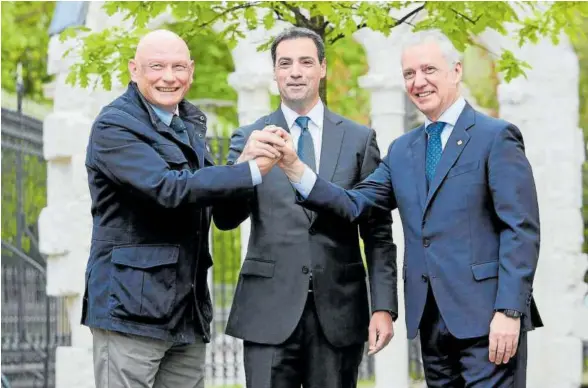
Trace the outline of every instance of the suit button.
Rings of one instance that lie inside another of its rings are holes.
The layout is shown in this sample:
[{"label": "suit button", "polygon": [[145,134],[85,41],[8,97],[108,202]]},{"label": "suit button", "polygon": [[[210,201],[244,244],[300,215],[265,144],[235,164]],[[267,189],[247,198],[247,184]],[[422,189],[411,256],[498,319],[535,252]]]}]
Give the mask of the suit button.
[{"label": "suit button", "polygon": [[425,238],[424,237],[423,242],[424,247],[429,247],[430,245],[430,240],[429,238]]},{"label": "suit button", "polygon": [[312,235],[314,235],[316,232],[315,228],[311,227],[309,230],[309,234]]},{"label": "suit button", "polygon": [[423,281],[424,283],[428,282],[428,278],[429,279],[427,275],[423,274],[421,276],[422,283]]},{"label": "suit button", "polygon": [[308,274],[309,272],[309,268],[307,266],[303,266],[302,269],[302,273],[304,274]]}]

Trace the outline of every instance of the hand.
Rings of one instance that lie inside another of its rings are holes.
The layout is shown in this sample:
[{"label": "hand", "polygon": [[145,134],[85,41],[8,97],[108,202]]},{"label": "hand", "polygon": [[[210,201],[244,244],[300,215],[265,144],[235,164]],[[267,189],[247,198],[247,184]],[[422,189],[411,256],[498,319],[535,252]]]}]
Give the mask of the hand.
[{"label": "hand", "polygon": [[282,156],[279,150],[274,147],[280,146],[285,144],[285,140],[276,134],[269,131],[264,131],[256,130],[251,133],[243,150],[243,151],[237,160],[237,163],[245,162],[261,157],[278,160]]},{"label": "hand", "polygon": [[281,137],[285,141],[285,145],[277,146],[277,150],[281,152],[282,157],[278,162],[279,167],[283,170],[290,180],[294,182],[300,182],[306,165],[299,159],[294,147],[291,135],[283,129],[279,127],[271,125],[264,128],[264,131],[271,132]]},{"label": "hand", "polygon": [[507,316],[501,312],[496,312],[490,324],[489,345],[489,360],[497,365],[502,363],[506,364],[516,354],[521,326],[520,318],[512,318]]},{"label": "hand", "polygon": [[369,346],[368,355],[374,355],[386,346],[394,336],[393,321],[391,314],[386,311],[378,311],[373,313],[369,327]]},{"label": "hand", "polygon": [[276,147],[282,154],[282,159],[280,162],[280,167],[288,167],[295,163],[299,159],[297,154],[294,149],[293,140],[290,134],[286,131],[280,127],[273,125],[269,125],[264,128],[264,132],[265,131],[276,134],[277,135],[284,140],[284,144]]},{"label": "hand", "polygon": [[273,158],[262,156],[261,156],[254,159],[259,169],[262,176],[265,176],[274,166],[280,159],[278,158]]}]

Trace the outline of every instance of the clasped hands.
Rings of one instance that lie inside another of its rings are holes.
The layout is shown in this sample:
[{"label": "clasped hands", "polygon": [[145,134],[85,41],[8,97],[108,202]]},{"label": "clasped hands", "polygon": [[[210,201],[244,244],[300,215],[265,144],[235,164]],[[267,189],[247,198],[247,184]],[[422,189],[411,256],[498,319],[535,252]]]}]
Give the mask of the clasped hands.
[{"label": "clasped hands", "polygon": [[274,125],[268,125],[262,130],[256,130],[252,132],[237,162],[247,162],[251,160],[255,161],[262,175],[266,175],[276,164],[283,169],[287,176],[293,181],[299,181],[304,171],[304,165],[297,156],[291,135],[284,129]]}]

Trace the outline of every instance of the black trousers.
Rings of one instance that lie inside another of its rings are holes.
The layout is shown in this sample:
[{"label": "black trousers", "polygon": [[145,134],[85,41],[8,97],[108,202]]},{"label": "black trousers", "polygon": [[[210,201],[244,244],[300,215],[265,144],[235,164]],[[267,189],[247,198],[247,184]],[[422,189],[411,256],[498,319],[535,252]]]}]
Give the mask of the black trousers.
[{"label": "black trousers", "polygon": [[517,351],[514,357],[506,364],[497,365],[489,361],[489,336],[475,338],[459,339],[453,336],[449,331],[439,311],[430,287],[425,308],[420,327],[420,338],[423,363],[427,387],[460,388],[501,388],[511,387],[522,388],[526,386],[526,369],[527,353],[526,332],[521,332]]},{"label": "black trousers", "polygon": [[244,341],[244,363],[247,388],[322,388],[349,388],[356,387],[359,365],[362,359],[364,344],[359,344],[341,348],[333,347],[325,338],[317,317],[313,297],[310,292],[305,308],[299,323],[290,338],[281,345],[266,345]]}]

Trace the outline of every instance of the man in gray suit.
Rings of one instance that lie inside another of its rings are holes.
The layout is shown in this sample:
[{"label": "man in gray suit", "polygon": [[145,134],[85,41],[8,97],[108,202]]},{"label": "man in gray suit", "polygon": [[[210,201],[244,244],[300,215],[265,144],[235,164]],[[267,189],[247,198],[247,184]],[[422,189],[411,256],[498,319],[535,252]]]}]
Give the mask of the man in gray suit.
[{"label": "man in gray suit", "polygon": [[[246,217],[251,217],[251,233],[247,255],[243,263],[226,331],[229,335],[244,339],[244,359],[247,388],[273,387],[312,388],[355,387],[364,344],[369,335],[369,348],[371,355],[386,346],[393,335],[393,321],[397,315],[396,249],[391,237],[391,214],[375,208],[368,222],[350,223],[336,216],[307,211],[295,203],[295,192],[282,170],[275,167],[243,201],[228,201],[224,212],[215,214],[214,221],[220,229],[236,228]],[[280,109],[233,133],[228,164],[243,163],[258,157],[265,146],[256,138],[264,128],[272,125],[287,129],[292,134],[299,154],[321,177],[344,188],[350,188],[370,174],[381,160],[374,131],[330,112],[319,99],[319,83],[326,73],[324,42],[315,32],[301,28],[292,28],[278,36],[271,47],[275,75],[282,101]],[[365,270],[361,255],[358,230],[363,240],[370,285],[371,321]]]}]

